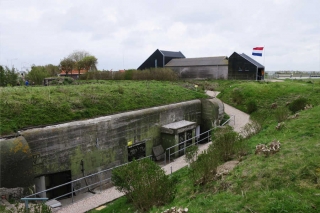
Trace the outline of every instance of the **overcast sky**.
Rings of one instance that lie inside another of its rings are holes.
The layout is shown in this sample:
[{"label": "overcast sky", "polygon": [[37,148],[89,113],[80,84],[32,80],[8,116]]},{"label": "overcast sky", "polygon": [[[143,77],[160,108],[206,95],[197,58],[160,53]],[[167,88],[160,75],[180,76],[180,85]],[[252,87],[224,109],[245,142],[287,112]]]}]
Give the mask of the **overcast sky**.
[{"label": "overcast sky", "polygon": [[0,65],[13,65],[20,70],[31,65],[59,64],[60,60],[76,50],[85,50],[98,58],[98,69],[113,70],[136,68],[142,64],[156,49],[171,51],[181,51],[187,58],[217,56],[229,56],[234,52],[252,55],[252,47],[265,46],[264,57],[251,56],[256,60],[265,65],[267,71],[289,70],[312,71],[320,71],[320,0],[231,0],[227,1],[207,0],[160,0],[90,0],[0,0]]}]

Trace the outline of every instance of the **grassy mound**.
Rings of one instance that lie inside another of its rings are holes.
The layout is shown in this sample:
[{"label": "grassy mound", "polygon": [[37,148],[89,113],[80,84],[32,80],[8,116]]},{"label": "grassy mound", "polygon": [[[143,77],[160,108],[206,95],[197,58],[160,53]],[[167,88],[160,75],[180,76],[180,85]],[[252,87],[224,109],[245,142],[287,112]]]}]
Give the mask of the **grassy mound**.
[{"label": "grassy mound", "polygon": [[146,81],[93,81],[88,84],[39,87],[10,87],[0,88],[0,116],[1,120],[0,133],[2,135],[10,134],[23,128],[42,125],[49,125],[51,124],[85,119],[127,111],[163,105],[195,99],[208,97],[201,90],[189,89],[172,82]]}]

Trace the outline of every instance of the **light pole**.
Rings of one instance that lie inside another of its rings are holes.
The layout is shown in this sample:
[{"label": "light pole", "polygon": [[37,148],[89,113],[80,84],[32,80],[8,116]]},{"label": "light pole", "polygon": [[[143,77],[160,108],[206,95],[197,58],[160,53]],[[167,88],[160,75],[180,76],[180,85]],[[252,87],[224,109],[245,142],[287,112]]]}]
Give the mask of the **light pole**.
[{"label": "light pole", "polygon": [[10,60],[11,62],[11,68],[13,68],[12,63],[12,61],[17,60],[19,59],[15,58]]}]

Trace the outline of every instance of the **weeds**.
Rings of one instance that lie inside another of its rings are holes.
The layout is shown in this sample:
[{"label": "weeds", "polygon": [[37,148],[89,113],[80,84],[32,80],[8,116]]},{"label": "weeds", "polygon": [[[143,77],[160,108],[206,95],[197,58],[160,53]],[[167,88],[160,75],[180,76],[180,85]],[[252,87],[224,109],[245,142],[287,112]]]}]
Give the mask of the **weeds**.
[{"label": "weeds", "polygon": [[257,111],[258,107],[257,106],[256,101],[252,100],[249,100],[246,105],[247,109],[247,113],[251,114],[252,113],[256,111]]},{"label": "weeds", "polygon": [[148,210],[153,206],[160,206],[172,201],[174,199],[176,191],[175,186],[175,181],[171,178],[165,174],[164,170],[163,170],[155,163],[149,159],[145,159],[138,161],[134,161],[124,166],[116,168],[112,173],[112,180],[117,189],[121,192],[125,193],[128,200],[139,210],[144,212]]},{"label": "weeds", "polygon": [[289,110],[285,107],[279,107],[281,108],[277,108],[274,112],[275,117],[277,122],[280,123],[284,121],[288,118],[289,114]]}]

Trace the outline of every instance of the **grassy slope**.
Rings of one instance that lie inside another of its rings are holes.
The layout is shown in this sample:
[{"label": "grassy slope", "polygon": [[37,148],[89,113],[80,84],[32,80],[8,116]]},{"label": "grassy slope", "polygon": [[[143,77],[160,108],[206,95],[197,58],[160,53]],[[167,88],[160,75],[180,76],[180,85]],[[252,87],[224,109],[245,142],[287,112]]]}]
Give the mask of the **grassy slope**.
[{"label": "grassy slope", "polygon": [[[207,212],[265,212],[269,213],[276,212],[320,212],[320,108],[319,104],[320,98],[320,81],[313,85],[305,82],[290,82],[262,84],[254,82],[232,82],[213,82],[216,87],[224,88],[221,99],[230,104],[234,104],[229,98],[233,88],[238,86],[246,95],[244,102],[253,98],[258,102],[259,110],[252,115],[256,118],[263,117],[263,128],[260,133],[247,140],[252,151],[226,179],[215,182],[203,188],[195,188],[188,176],[187,167],[173,174],[179,177],[178,192],[176,199],[169,205],[151,210],[150,212],[160,212],[172,206],[188,207],[190,212],[202,213]],[[285,121],[286,127],[281,130],[274,129],[277,123],[270,105],[275,102],[280,106],[285,105],[286,101],[291,101],[300,95],[306,97],[316,107],[305,111],[301,111],[298,118]],[[280,152],[268,157],[253,154],[256,144],[270,142],[274,139],[280,140],[282,146]],[[131,205],[126,203],[126,198],[123,197],[109,204],[107,208],[100,212],[134,212]],[[235,106],[241,109],[245,109],[245,104]]]},{"label": "grassy slope", "polygon": [[18,130],[26,127],[51,124],[68,121],[85,119],[127,111],[145,108],[207,97],[201,90],[195,91],[194,88],[188,89],[172,82],[146,81],[95,81],[90,84],[63,86],[37,87],[24,87],[0,88],[0,116],[1,122],[0,131],[0,135],[10,134]]}]

